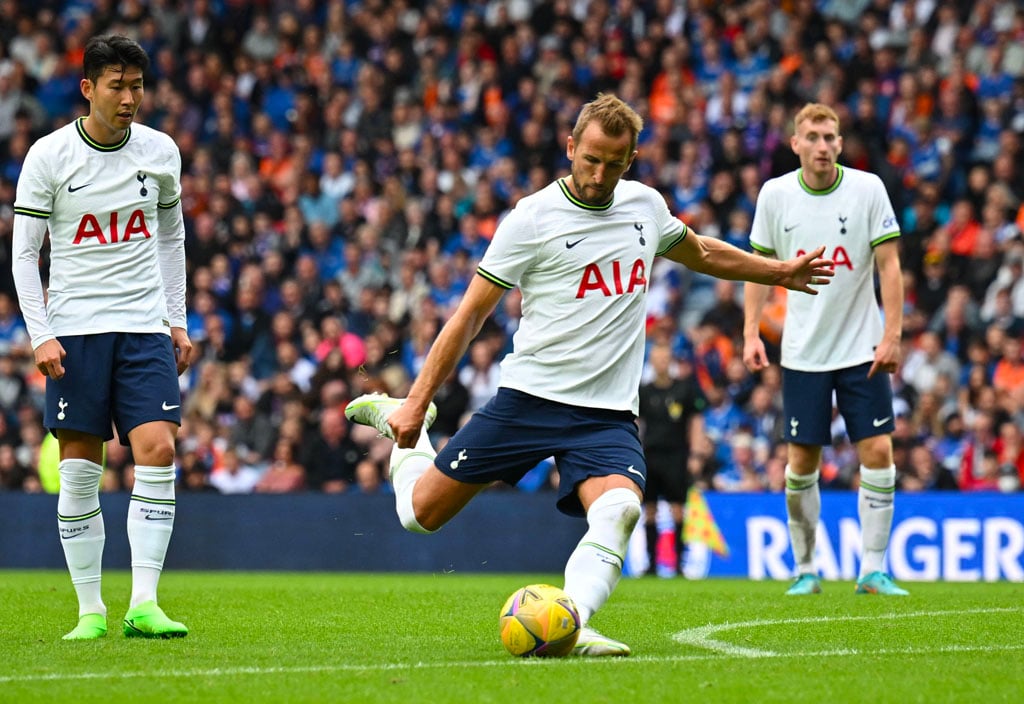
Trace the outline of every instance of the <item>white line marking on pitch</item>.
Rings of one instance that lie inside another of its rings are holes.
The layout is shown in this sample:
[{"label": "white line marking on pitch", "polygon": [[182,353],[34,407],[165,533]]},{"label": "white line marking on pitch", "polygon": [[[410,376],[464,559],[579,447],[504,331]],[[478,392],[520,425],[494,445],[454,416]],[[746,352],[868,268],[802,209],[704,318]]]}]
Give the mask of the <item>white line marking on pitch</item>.
[{"label": "white line marking on pitch", "polygon": [[[734,657],[759,658],[785,657],[787,654],[764,649],[750,648],[716,640],[713,636],[726,631],[748,628],[792,624],[876,620],[889,620],[936,616],[999,613],[1020,611],[1020,608],[984,608],[981,609],[933,611],[871,615],[828,616],[757,620],[733,623],[713,624],[689,629],[673,634],[672,639],[681,644],[698,647]],[[841,651],[826,651],[805,655],[856,654],[857,650],[843,650]]]},{"label": "white line marking on pitch", "polygon": [[[938,611],[872,616],[816,617],[751,621],[732,624],[711,625],[679,632],[671,636],[678,642],[705,648],[716,652],[704,654],[600,659],[572,658],[554,660],[503,658],[496,660],[459,662],[340,664],[285,667],[244,667],[126,672],[89,672],[75,673],[61,672],[19,675],[0,675],[0,684],[34,682],[59,682],[81,680],[170,679],[204,677],[230,677],[260,675],[287,675],[308,673],[413,671],[443,668],[470,668],[522,666],[592,667],[601,664],[624,666],[635,664],[714,661],[729,658],[766,658],[845,657],[868,652],[872,655],[919,655],[937,653],[952,653],[1024,651],[1024,644],[968,645],[952,645],[918,648],[911,647],[862,651],[855,649],[841,649],[784,653],[743,648],[712,640],[707,636],[713,633],[745,627],[799,623],[910,618],[932,616],[1020,612],[1022,608],[991,608],[960,611]],[[699,638],[689,636],[698,633],[704,634]]]}]

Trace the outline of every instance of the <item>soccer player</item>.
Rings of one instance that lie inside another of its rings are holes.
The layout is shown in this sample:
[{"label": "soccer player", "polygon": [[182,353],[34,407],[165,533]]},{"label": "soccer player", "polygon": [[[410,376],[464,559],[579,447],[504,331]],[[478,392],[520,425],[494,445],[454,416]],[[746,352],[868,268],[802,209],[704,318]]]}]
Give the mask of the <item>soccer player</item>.
[{"label": "soccer player", "polygon": [[[897,241],[900,231],[890,200],[878,176],[837,164],[842,145],[837,114],[826,105],[808,104],[797,113],[791,147],[800,159],[800,169],[767,181],[758,195],[750,239],[752,248],[768,256],[790,257],[823,247],[836,267],[835,283],[819,297],[793,296],[788,297],[781,352],[788,463],[785,472],[788,522],[797,575],[787,595],[816,594],[822,590],[813,561],[816,529],[820,514],[819,469],[823,445],[830,443],[833,392],[860,461],[859,508],[863,553],[856,593],[907,595],[882,569],[891,527],[896,474],[890,433],[894,430],[892,391],[888,374],[897,370],[902,324],[903,288]],[[745,287],[744,362],[755,373],[769,364],[759,333],[760,316],[770,289],[757,281]],[[877,266],[885,322],[883,326],[875,296],[874,275]]]},{"label": "soccer player", "polygon": [[[589,527],[565,566],[565,590],[577,604],[584,627],[574,653],[587,656],[629,655],[628,645],[599,634],[586,624],[610,596],[619,579],[627,543],[640,515],[646,466],[635,420],[644,348],[645,299],[653,257],[662,254],[697,271],[734,279],[747,278],[812,294],[831,274],[831,262],[819,258],[821,248],[787,262],[762,258],[716,240],[700,237],[670,213],[662,196],[649,187],[622,178],[635,159],[642,118],[614,95],[606,94],[585,105],[566,144],[572,172],[522,200],[501,222],[468,290],[435,341],[406,400],[371,394],[352,400],[345,415],[396,441],[389,463],[399,519],[410,532],[431,533],[440,528],[495,479],[513,484],[540,461],[554,455],[560,474],[558,508],[569,515],[585,516]],[[499,391],[437,454],[424,430],[436,413],[431,400],[505,292],[518,285],[523,295],[523,315],[511,353],[502,361]]]},{"label": "soccer player", "polygon": [[[188,628],[168,618],[157,604],[157,587],[175,516],[175,438],[180,419],[179,375],[188,367],[193,348],[186,332],[184,228],[180,203],[180,153],[169,136],[132,121],[144,98],[143,77],[150,58],[136,42],[121,36],[93,37],[85,46],[81,92],[90,105],[88,114],[38,140],[29,151],[17,185],[13,239],[13,273],[39,371],[47,377],[45,424],[57,437],[60,451],[58,513],[59,534],[79,604],[79,624],[63,638],[70,640],[96,639],[106,634],[106,607],[101,597],[101,559],[106,534],[98,495],[105,441],[113,438],[112,425],[133,454],[136,475],[128,510],[127,531],[131,549],[132,595],[122,629],[127,637],[185,637]],[[46,299],[38,265],[39,252],[49,229],[51,260]]]}]

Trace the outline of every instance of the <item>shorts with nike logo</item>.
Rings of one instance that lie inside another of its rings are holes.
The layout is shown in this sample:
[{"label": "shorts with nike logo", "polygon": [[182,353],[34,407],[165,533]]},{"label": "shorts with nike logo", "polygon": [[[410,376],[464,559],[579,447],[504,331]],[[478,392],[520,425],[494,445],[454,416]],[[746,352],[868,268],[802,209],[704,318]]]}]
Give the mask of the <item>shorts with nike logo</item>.
[{"label": "shorts with nike logo", "polygon": [[58,429],[71,429],[97,436],[105,440],[114,439],[113,424],[123,445],[128,445],[128,432],[143,423],[160,420],[181,424],[181,400],[176,363],[170,335],[162,333],[123,333],[119,332],[57,337],[66,352],[64,377],[58,380],[47,378],[44,424],[55,436]]},{"label": "shorts with nike logo", "polygon": [[856,366],[832,371],[814,372],[798,371],[786,368],[782,369],[784,420],[784,442],[818,446],[832,444],[833,396],[837,407],[844,420],[847,434],[853,444],[866,438],[893,432],[895,428],[893,406],[893,396],[889,374],[885,372],[877,372],[871,379],[866,376],[873,363],[866,363]]},{"label": "shorts with nike logo", "polygon": [[502,387],[448,442],[435,459],[435,464],[442,473],[460,482],[472,484],[487,484],[499,480],[514,485],[531,469],[547,458],[554,457],[559,475],[557,508],[563,513],[574,516],[585,515],[574,488],[587,477],[619,474],[628,477],[643,490],[646,482],[646,465],[635,419],[631,412],[580,407],[543,399],[517,390]]}]

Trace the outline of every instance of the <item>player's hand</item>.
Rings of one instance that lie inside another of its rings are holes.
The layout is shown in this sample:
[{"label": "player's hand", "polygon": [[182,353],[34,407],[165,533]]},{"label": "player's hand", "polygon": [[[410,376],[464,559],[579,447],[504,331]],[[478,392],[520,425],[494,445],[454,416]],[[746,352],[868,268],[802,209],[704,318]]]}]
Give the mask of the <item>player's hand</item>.
[{"label": "player's hand", "polygon": [[65,375],[65,370],[62,363],[66,355],[66,351],[57,339],[52,339],[43,343],[36,348],[34,352],[35,363],[37,368],[43,375],[53,379],[60,379]]},{"label": "player's hand", "polygon": [[765,347],[763,341],[758,337],[744,340],[743,354],[742,358],[745,365],[750,372],[757,372],[769,366]]},{"label": "player's hand", "polygon": [[188,369],[192,360],[193,350],[193,346],[185,329],[178,327],[171,327],[171,333],[172,343],[174,351],[178,375],[180,375]]},{"label": "player's hand", "polygon": [[898,368],[901,355],[901,351],[899,343],[890,341],[884,338],[875,349],[874,360],[867,376],[870,378],[876,373],[880,371],[891,373],[895,373]]},{"label": "player's hand", "polygon": [[826,249],[822,246],[811,252],[785,262],[792,267],[792,272],[783,278],[780,284],[791,290],[799,291],[813,295],[817,295],[817,290],[811,287],[827,285],[834,274],[834,261],[820,258]]},{"label": "player's hand", "polygon": [[415,405],[406,401],[388,417],[388,423],[392,430],[398,448],[413,448],[418,441],[425,416],[425,409],[420,409]]}]

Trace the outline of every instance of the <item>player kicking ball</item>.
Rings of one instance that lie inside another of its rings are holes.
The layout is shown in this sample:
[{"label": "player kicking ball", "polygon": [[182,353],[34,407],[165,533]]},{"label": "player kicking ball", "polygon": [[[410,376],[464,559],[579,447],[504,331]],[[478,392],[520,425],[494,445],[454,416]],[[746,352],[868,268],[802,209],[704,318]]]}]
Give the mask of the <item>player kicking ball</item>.
[{"label": "player kicking ball", "polygon": [[[101,596],[101,560],[105,539],[104,519],[99,502],[104,442],[117,436],[132,449],[135,480],[128,509],[127,530],[131,552],[132,594],[122,628],[127,637],[165,638],[186,636],[186,626],[167,617],[157,602],[157,587],[175,516],[175,436],[181,420],[178,376],[188,368],[193,348],[186,332],[184,230],[180,200],[180,154],[170,136],[133,122],[143,98],[143,75],[150,61],[138,43],[118,35],[92,38],[85,47],[81,92],[90,105],[88,114],[38,140],[28,152],[17,186],[13,239],[13,274],[39,371],[46,376],[45,426],[58,437],[59,453],[58,531],[79,605],[79,624],[63,637],[68,640],[92,640],[107,634],[107,610]],[[51,248],[50,285],[45,298],[37,261],[48,229]]]},{"label": "player kicking ball", "polygon": [[[660,254],[705,274],[783,286],[810,295],[832,275],[830,261],[821,259],[821,247],[788,261],[769,260],[695,233],[670,213],[662,196],[652,188],[622,178],[634,160],[643,119],[616,96],[605,94],[584,106],[566,145],[572,173],[520,201],[500,224],[463,299],[438,336],[406,400],[373,394],[354,399],[345,410],[349,420],[373,427],[395,442],[389,465],[399,519],[406,530],[429,534],[439,529],[494,480],[514,484],[542,459],[555,456],[560,476],[557,506],[565,514],[585,517],[589,528],[566,563],[564,589],[577,605],[583,627],[573,654],[587,656],[629,656],[629,645],[598,633],[589,623],[618,584],[628,540],[640,515],[647,470],[636,423],[644,347],[645,300],[653,258]],[[431,400],[506,291],[518,286],[523,294],[523,315],[512,352],[502,361],[499,391],[437,454],[425,431],[436,412]]]}]

